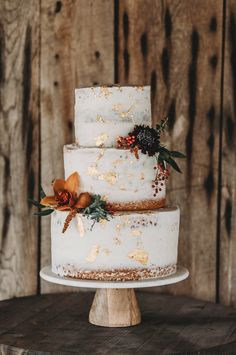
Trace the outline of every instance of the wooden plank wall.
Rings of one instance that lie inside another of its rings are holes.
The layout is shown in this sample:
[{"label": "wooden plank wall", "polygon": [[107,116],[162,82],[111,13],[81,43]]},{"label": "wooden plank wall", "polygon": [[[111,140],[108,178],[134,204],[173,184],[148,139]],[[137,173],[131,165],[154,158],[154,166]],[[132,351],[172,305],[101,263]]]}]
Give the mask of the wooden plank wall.
[{"label": "wooden plank wall", "polygon": [[225,18],[225,38],[224,61],[224,68],[222,98],[223,103],[222,112],[222,137],[221,190],[220,228],[221,234],[219,249],[219,277],[220,301],[225,304],[231,304],[236,306],[236,216],[235,212],[236,206],[236,2],[232,0],[226,1]]},{"label": "wooden plank wall", "polygon": [[34,294],[37,290],[38,238],[38,221],[31,215],[32,208],[27,201],[27,196],[37,196],[39,179],[39,53],[40,49],[39,40],[40,11],[38,1],[26,0],[23,7],[21,1],[0,1],[0,207],[0,299],[23,295]]},{"label": "wooden plank wall", "polygon": [[[41,0],[41,19],[41,68],[40,72],[41,82],[41,98],[40,102],[41,112],[41,179],[46,191],[50,192],[51,181],[56,177],[64,177],[63,156],[63,145],[74,142],[73,128],[74,114],[74,88],[79,86],[94,85],[107,83],[112,83],[114,79],[114,65],[113,14],[114,8],[110,4],[110,0],[90,0],[68,1],[63,2],[51,0]],[[41,234],[41,265],[50,264],[50,218],[43,218],[41,222],[42,227]],[[68,291],[67,287],[53,285],[42,281],[42,292],[60,291],[61,290]]]},{"label": "wooden plank wall", "polygon": [[18,1],[8,0],[0,3],[0,133],[0,203],[3,208],[0,217],[0,281],[0,299],[23,294],[42,292],[62,291],[61,287],[52,286],[37,279],[37,269],[50,262],[50,241],[49,218],[43,218],[39,224],[31,215],[31,209],[26,200],[27,195],[37,195],[39,179],[48,193],[52,178],[63,176],[62,146],[73,141],[73,112],[74,88],[78,86],[110,83],[151,84],[154,123],[167,114],[169,118],[169,129],[165,138],[167,146],[186,151],[189,159],[181,162],[184,173],[180,176],[173,172],[168,189],[169,201],[180,205],[182,215],[179,254],[179,262],[190,269],[191,277],[183,283],[161,290],[169,292],[188,295],[222,303],[236,305],[235,218],[235,193],[236,157],[235,153],[236,49],[236,5],[234,0],[163,0],[65,0],[61,1],[45,0],[24,2],[24,9]]}]

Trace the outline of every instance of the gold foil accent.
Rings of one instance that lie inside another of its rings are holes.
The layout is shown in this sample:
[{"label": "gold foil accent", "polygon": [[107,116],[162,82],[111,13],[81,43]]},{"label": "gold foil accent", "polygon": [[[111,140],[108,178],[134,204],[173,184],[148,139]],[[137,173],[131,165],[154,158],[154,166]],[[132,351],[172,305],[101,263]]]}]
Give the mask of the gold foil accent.
[{"label": "gold foil accent", "polygon": [[134,105],[132,106],[126,111],[120,112],[119,114],[120,118],[134,117],[133,116],[132,114],[131,116],[131,113],[133,110],[135,106]]},{"label": "gold foil accent", "polygon": [[102,96],[103,94],[106,98],[111,95],[112,95],[112,92],[107,88],[109,87],[104,86],[103,85],[100,89]]},{"label": "gold foil accent", "polygon": [[122,104],[114,104],[112,109],[113,111],[118,112],[122,111]]},{"label": "gold foil accent", "polygon": [[122,243],[120,238],[119,237],[115,237],[113,238],[115,245],[121,245],[121,243]]},{"label": "gold foil accent", "polygon": [[124,185],[120,185],[119,188],[121,191],[125,191],[126,189]]},{"label": "gold foil accent", "polygon": [[134,236],[139,236],[143,233],[139,230],[137,229],[135,229],[131,231],[131,235]]},{"label": "gold foil accent", "polygon": [[117,159],[111,163],[113,164],[111,165],[116,166],[123,163],[125,161],[121,159]]},{"label": "gold foil accent", "polygon": [[85,233],[85,231],[84,224],[82,218],[78,215],[76,216],[77,222],[77,228],[79,232],[80,236],[80,237],[84,237]]},{"label": "gold foil accent", "polygon": [[122,104],[118,103],[120,104],[114,104],[112,110],[118,113],[119,117],[122,118],[126,118],[131,117],[131,118],[133,117],[132,113],[135,108],[135,105],[130,106],[130,107],[127,111],[123,110],[123,108]]},{"label": "gold foil accent", "polygon": [[101,149],[101,151],[99,153],[98,158],[97,156],[96,161],[98,161],[104,156],[105,150],[106,149]]},{"label": "gold foil accent", "polygon": [[96,167],[94,166],[90,166],[89,168],[88,166],[87,173],[89,176],[94,176],[99,175],[99,173]]},{"label": "gold foil accent", "polygon": [[144,86],[137,86],[135,87],[136,91],[144,91]]},{"label": "gold foil accent", "polygon": [[86,261],[91,262],[91,263],[95,261],[99,253],[100,248],[99,245],[93,245],[90,251],[88,256],[86,257]]},{"label": "gold foil accent", "polygon": [[134,260],[142,264],[142,265],[146,265],[148,261],[148,257],[149,257],[147,252],[145,250],[139,249],[135,249],[134,251],[128,254],[128,256],[129,258]]},{"label": "gold foil accent", "polygon": [[104,229],[108,221],[105,219],[101,219],[100,218],[99,223]]},{"label": "gold foil accent", "polygon": [[109,172],[108,172],[104,174],[99,175],[98,179],[101,180],[103,180],[107,182],[108,184],[113,185],[116,183],[117,175],[115,172],[111,171]]},{"label": "gold foil accent", "polygon": [[106,123],[107,122],[101,115],[97,114],[96,120],[101,123]]},{"label": "gold foil accent", "polygon": [[108,256],[112,253],[111,252],[108,248],[104,248],[103,251],[107,257]]},{"label": "gold foil accent", "polygon": [[119,232],[121,228],[121,226],[122,225],[118,224],[117,223],[116,228]]},{"label": "gold foil accent", "polygon": [[120,218],[122,218],[122,223],[123,221],[124,225],[126,225],[130,224],[130,221],[128,216],[126,215],[124,215]]},{"label": "gold foil accent", "polygon": [[95,143],[97,147],[102,147],[104,144],[108,139],[108,134],[104,133],[99,136],[95,138]]},{"label": "gold foil accent", "polygon": [[102,198],[104,201],[108,202],[109,200],[108,195],[103,195]]}]

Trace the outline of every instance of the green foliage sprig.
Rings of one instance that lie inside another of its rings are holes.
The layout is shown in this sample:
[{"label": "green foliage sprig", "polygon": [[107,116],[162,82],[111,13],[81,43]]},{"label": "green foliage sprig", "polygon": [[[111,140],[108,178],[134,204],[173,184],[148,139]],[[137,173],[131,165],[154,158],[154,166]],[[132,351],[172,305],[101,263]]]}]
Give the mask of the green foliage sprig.
[{"label": "green foliage sprig", "polygon": [[[164,147],[159,144],[158,151],[159,155],[158,156],[158,163],[165,168],[165,163],[167,163],[175,170],[180,173],[182,173],[182,172],[175,160],[172,158],[186,158],[186,155],[180,152],[176,151],[171,151]],[[168,121],[168,117],[162,119],[160,123],[156,125],[156,130],[158,133],[159,137],[165,131]]]},{"label": "green foliage sprig", "polygon": [[81,213],[85,216],[90,219],[94,222],[91,228],[93,227],[95,222],[99,222],[102,218],[103,219],[109,220],[109,217],[112,216],[112,212],[107,209],[108,206],[107,205],[106,201],[103,200],[100,195],[95,194],[93,195],[92,196],[92,200],[91,204],[87,207],[81,210]]},{"label": "green foliage sprig", "polygon": [[[40,203],[40,202],[32,198],[28,198],[28,201],[33,205],[39,208],[39,211],[34,213],[34,215],[41,216],[46,216],[51,214],[54,210],[54,209],[47,207],[49,206],[45,206],[41,204]],[[39,192],[40,196],[40,200],[44,198],[46,195],[41,185],[40,186],[40,190]]]}]

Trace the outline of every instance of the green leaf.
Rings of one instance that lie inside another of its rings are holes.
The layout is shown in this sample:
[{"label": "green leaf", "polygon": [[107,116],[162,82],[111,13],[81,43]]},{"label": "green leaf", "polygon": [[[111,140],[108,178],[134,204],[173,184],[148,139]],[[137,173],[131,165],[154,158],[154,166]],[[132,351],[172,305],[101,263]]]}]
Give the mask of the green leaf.
[{"label": "green leaf", "polygon": [[54,210],[52,209],[46,209],[48,210],[40,211],[33,214],[35,215],[42,216],[46,216],[51,214],[51,212],[52,214]]},{"label": "green leaf", "polygon": [[182,173],[182,172],[176,162],[170,157],[164,160],[169,163],[177,172]]},{"label": "green leaf", "polygon": [[180,152],[176,151],[171,151],[169,152],[172,157],[181,158],[186,158],[186,155]]},{"label": "green leaf", "polygon": [[40,186],[40,199],[43,199],[46,195],[41,185]]},{"label": "green leaf", "polygon": [[166,127],[168,119],[168,117],[165,117],[165,118],[161,120],[160,124],[157,124],[156,126],[156,130],[159,136],[160,136],[161,133],[163,133]]},{"label": "green leaf", "polygon": [[45,208],[45,206],[41,205],[38,201],[30,198],[28,198],[28,201],[35,206],[41,208]]}]

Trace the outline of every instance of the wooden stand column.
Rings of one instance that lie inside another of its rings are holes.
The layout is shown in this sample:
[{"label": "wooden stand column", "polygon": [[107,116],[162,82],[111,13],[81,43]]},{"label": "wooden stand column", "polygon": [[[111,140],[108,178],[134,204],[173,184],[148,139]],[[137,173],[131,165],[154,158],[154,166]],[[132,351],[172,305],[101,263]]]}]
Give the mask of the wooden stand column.
[{"label": "wooden stand column", "polygon": [[89,322],[95,325],[107,327],[125,327],[137,325],[141,322],[141,316],[139,307],[134,290],[135,289],[111,289],[97,289],[90,311],[89,316]]}]

